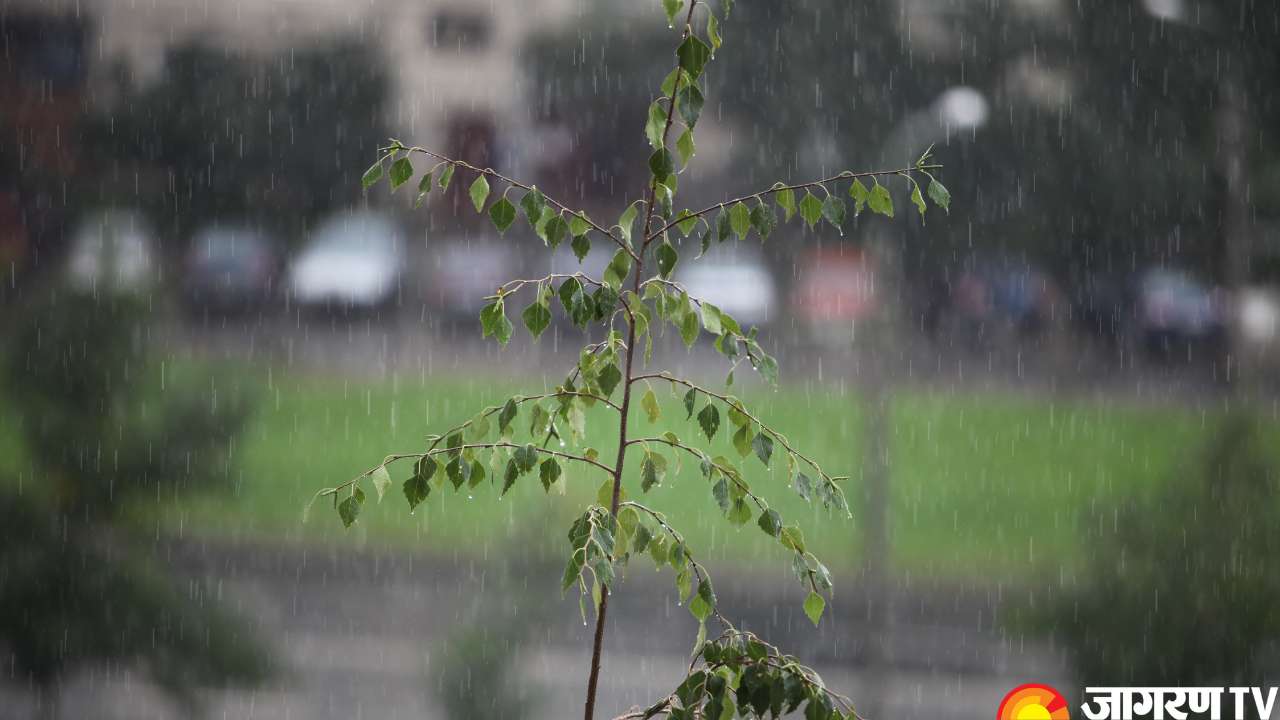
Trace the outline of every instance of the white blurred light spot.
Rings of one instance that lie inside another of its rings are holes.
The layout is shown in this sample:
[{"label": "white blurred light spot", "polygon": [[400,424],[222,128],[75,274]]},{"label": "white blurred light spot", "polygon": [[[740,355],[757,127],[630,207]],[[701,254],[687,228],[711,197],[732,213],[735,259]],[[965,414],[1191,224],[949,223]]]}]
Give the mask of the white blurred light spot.
[{"label": "white blurred light spot", "polygon": [[937,103],[937,110],[943,122],[954,129],[968,129],[980,127],[986,122],[989,112],[988,104],[982,93],[972,87],[960,86],[949,89],[940,96]]},{"label": "white blurred light spot", "polygon": [[1185,0],[1142,0],[1141,3],[1146,12],[1159,19],[1175,22],[1183,20],[1186,14]]},{"label": "white blurred light spot", "polygon": [[1280,321],[1280,305],[1274,295],[1263,291],[1247,290],[1242,294],[1239,312],[1241,330],[1245,338],[1252,343],[1267,344],[1275,339]]}]

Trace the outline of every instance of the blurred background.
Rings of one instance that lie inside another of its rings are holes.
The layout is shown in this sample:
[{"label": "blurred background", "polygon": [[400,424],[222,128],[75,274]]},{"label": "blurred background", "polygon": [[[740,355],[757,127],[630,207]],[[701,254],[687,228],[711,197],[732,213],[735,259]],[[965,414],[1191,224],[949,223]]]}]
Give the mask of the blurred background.
[{"label": "blurred background", "polygon": [[[307,499],[514,392],[555,387],[586,338],[566,322],[502,352],[477,337],[480,299],[504,280],[566,271],[576,259],[515,230],[500,238],[469,206],[462,177],[415,212],[412,193],[361,192],[358,179],[389,135],[524,179],[602,219],[634,201],[647,178],[644,114],[672,60],[673,37],[656,1],[590,0],[0,0],[0,708],[13,718],[561,718],[579,713],[590,641],[573,599],[557,593],[564,531],[595,486],[571,475],[558,487],[433,497],[412,516],[398,501],[371,507],[349,532],[322,506],[304,523]],[[784,560],[758,534],[725,525],[695,472],[650,493],[712,563],[723,604],[740,623],[810,660],[870,718],[988,718],[1011,687],[1046,681],[1076,700],[1083,685],[1263,685],[1280,670],[1280,525],[1275,491],[1280,448],[1280,8],[1267,0],[739,0],[709,74],[709,101],[678,202],[696,208],[782,181],[909,164],[931,145],[953,198],[951,214],[901,212],[810,232],[795,221],[761,242],[727,243],[676,270],[681,283],[752,325],[783,366],[778,390],[741,376],[735,392],[847,482],[853,521],[808,508],[778,477],[758,482],[778,508],[798,518],[838,580],[821,634],[808,627]],[[695,623],[664,579],[637,565],[626,571],[606,647],[602,703],[609,716],[665,693],[682,673]],[[668,336],[653,362],[718,384],[726,371],[708,345],[689,352]],[[593,274],[609,260],[600,251],[583,262]]]}]

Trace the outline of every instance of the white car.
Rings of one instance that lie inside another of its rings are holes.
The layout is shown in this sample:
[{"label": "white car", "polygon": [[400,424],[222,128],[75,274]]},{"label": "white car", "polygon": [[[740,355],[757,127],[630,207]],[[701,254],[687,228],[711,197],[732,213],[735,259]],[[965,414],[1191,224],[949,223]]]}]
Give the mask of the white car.
[{"label": "white car", "polygon": [[109,210],[92,214],[80,224],[73,236],[68,267],[69,280],[73,286],[86,291],[146,292],[157,282],[158,263],[155,256],[154,237],[150,228],[140,214],[132,211]]},{"label": "white car", "polygon": [[330,304],[353,309],[369,309],[388,303],[397,295],[406,261],[405,243],[400,228],[388,214],[366,211],[340,213],[320,225],[289,268],[287,286],[290,299],[302,305],[319,305]]},{"label": "white car", "polygon": [[774,280],[759,251],[742,243],[728,242],[711,248],[703,258],[693,260],[692,244],[687,244],[677,267],[674,280],[687,289],[690,295],[710,302],[729,314],[746,330],[752,325],[764,326],[773,320],[777,311],[777,289]]}]

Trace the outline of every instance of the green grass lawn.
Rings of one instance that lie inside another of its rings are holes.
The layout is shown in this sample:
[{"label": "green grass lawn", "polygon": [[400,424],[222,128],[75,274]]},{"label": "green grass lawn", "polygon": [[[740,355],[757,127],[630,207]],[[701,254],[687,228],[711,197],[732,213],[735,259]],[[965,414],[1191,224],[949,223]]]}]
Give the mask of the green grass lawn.
[{"label": "green grass lawn", "polygon": [[[896,570],[929,576],[1029,578],[1074,565],[1091,523],[1107,521],[1113,497],[1154,487],[1192,462],[1211,422],[1194,411],[1117,406],[1010,395],[943,393],[901,391],[893,401],[891,469],[893,496],[891,527]],[[304,525],[301,508],[317,489],[336,484],[378,463],[385,454],[422,449],[424,436],[466,419],[482,406],[501,403],[516,389],[531,395],[541,388],[509,379],[441,376],[384,382],[278,374],[266,381],[259,411],[235,450],[237,467],[232,493],[164,503],[142,512],[174,531],[401,546],[453,556],[483,557],[511,540],[527,543],[531,528],[546,527],[543,540],[560,555],[570,521],[595,494],[604,473],[584,466],[569,467],[566,479],[547,496],[534,475],[527,476],[504,499],[488,483],[472,492],[437,491],[411,516],[397,485],[410,471],[407,462],[392,473],[397,484],[380,505],[368,507],[353,529],[344,532],[330,504],[319,502]],[[812,454],[828,472],[853,476],[845,486],[856,517],[861,506],[859,405],[855,397],[827,385],[803,382],[777,390],[753,389],[742,394],[750,409]],[[709,487],[686,456],[682,470],[644,500],[669,515],[701,555],[786,573],[785,554],[752,524],[738,530],[720,517]],[[777,455],[770,473],[752,457],[743,461],[753,488],[790,522],[800,521],[810,545],[833,569],[848,570],[859,563],[859,522],[808,507],[789,487]],[[654,426],[637,409],[631,427],[649,436],[671,429],[687,440],[695,436],[696,422],[685,420],[678,398],[655,383],[665,414]],[[617,451],[605,430],[613,421],[612,410],[597,408],[588,441],[609,462]],[[631,494],[638,495],[638,460],[626,477]],[[734,453],[722,428],[714,446],[727,456]]]}]

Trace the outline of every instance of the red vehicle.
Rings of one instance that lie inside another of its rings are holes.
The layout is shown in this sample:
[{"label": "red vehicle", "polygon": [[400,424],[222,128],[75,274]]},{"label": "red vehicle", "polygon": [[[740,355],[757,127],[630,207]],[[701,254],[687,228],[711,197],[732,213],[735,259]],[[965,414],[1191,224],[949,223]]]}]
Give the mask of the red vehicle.
[{"label": "red vehicle", "polygon": [[868,255],[860,249],[843,247],[810,249],[798,263],[798,276],[792,292],[791,306],[800,322],[814,338],[825,338],[838,342],[847,341],[851,330],[856,323],[867,318],[876,310],[877,300],[876,275]]}]

